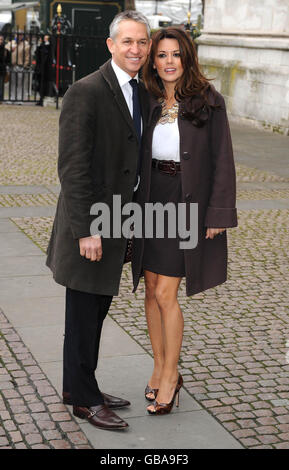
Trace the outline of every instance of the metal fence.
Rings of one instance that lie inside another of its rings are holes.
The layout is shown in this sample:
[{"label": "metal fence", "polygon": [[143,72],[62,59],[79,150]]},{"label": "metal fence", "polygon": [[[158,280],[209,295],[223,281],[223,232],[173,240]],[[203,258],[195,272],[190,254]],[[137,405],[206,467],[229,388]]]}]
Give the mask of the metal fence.
[{"label": "metal fence", "polygon": [[63,96],[68,87],[75,81],[96,70],[108,55],[105,42],[105,37],[89,36],[82,36],[74,34],[47,34],[22,32],[18,31],[3,34],[0,43],[0,101],[15,103],[29,103],[42,104],[45,96],[55,97],[57,102],[59,96]]}]

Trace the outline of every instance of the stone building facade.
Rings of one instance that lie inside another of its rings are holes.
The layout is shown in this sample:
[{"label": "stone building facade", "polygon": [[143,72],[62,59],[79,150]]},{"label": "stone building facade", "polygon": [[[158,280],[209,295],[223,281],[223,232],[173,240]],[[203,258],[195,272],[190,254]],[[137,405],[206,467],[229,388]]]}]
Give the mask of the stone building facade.
[{"label": "stone building facade", "polygon": [[204,25],[201,36],[197,39],[199,60],[206,75],[211,78],[216,77],[213,82],[218,90],[225,96],[229,112],[240,119],[249,120],[275,131],[289,135],[289,0],[205,0]]}]

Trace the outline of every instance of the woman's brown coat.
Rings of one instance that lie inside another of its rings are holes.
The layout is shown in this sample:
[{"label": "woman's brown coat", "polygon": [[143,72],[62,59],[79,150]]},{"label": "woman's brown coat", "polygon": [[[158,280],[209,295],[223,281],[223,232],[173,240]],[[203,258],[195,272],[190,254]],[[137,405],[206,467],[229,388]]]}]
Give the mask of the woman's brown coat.
[{"label": "woman's brown coat", "polygon": [[[209,106],[205,106],[204,99],[195,97],[185,99],[180,103],[178,121],[180,136],[180,152],[182,191],[182,202],[187,203],[187,210],[190,203],[198,203],[198,243],[195,249],[185,249],[186,291],[188,296],[192,295],[225,282],[227,278],[227,239],[226,232],[211,239],[205,239],[206,228],[225,228],[237,226],[237,214],[235,206],[236,194],[235,171],[231,138],[224,98],[211,86],[207,96]],[[143,207],[145,203],[149,201],[152,151],[152,142],[153,132],[161,112],[160,103],[151,97],[150,116],[146,130],[143,151],[141,181],[137,196],[137,202]],[[143,239],[135,239],[132,265],[134,288],[136,290],[142,271],[142,260],[144,243]],[[197,127],[192,121],[192,115],[201,117],[206,123],[201,127]]]}]

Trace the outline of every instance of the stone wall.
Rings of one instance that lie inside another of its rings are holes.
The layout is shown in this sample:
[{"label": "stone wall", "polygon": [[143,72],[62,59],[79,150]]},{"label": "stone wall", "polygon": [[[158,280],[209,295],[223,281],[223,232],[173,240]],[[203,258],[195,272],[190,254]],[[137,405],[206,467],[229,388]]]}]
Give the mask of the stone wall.
[{"label": "stone wall", "polygon": [[276,131],[289,135],[289,0],[234,0],[206,0],[204,26],[202,34],[197,40],[199,59],[205,73],[209,78],[216,77],[213,82],[218,90],[225,96],[229,113],[241,119],[250,120]]}]

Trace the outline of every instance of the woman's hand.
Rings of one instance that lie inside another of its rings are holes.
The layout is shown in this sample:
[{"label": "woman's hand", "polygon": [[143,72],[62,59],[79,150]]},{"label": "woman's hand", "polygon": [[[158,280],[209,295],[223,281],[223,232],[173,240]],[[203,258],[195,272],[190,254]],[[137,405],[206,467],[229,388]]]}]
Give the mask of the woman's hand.
[{"label": "woman's hand", "polygon": [[221,234],[227,229],[223,228],[207,228],[206,235],[206,237],[204,238],[208,239],[208,238],[212,239],[217,235]]}]

